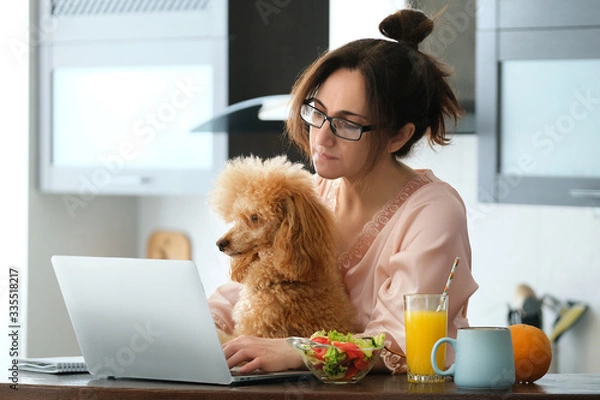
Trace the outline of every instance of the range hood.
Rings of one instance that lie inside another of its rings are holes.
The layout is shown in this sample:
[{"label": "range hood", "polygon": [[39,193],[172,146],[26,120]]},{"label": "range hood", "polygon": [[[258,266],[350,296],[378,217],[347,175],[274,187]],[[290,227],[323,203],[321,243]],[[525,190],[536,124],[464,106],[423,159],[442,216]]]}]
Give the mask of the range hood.
[{"label": "range hood", "polygon": [[221,112],[211,119],[194,128],[191,132],[227,132],[231,134],[242,134],[256,132],[265,132],[282,133],[283,123],[287,118],[289,114],[289,104],[291,99],[291,95],[275,95],[259,97],[247,100],[228,106]]}]

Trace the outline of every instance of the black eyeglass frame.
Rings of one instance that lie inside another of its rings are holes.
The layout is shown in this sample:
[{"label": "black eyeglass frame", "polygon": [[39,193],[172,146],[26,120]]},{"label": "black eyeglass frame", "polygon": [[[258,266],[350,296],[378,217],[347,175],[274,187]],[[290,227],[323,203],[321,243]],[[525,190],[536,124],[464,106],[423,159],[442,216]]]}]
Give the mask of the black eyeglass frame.
[{"label": "black eyeglass frame", "polygon": [[[373,125],[361,125],[357,123],[343,118],[337,117],[330,117],[315,107],[309,104],[313,100],[308,100],[302,104],[300,111],[300,116],[303,121],[309,125],[313,127],[321,129],[325,123],[325,121],[329,121],[330,127],[333,134],[337,137],[341,138],[345,140],[354,141],[359,141],[362,137],[363,133],[373,130]],[[356,127],[360,130],[358,138],[349,138],[338,134],[333,121],[338,120]],[[323,116],[324,118],[320,126],[312,123],[306,120],[303,115],[302,110],[305,106],[310,108],[312,111],[317,113]]]}]

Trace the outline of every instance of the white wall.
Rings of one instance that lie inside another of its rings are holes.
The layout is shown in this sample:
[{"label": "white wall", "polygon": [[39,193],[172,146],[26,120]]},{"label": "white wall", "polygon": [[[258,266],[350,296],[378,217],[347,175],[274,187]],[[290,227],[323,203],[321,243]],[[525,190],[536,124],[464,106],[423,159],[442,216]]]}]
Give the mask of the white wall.
[{"label": "white wall", "polygon": [[350,41],[365,38],[384,38],[378,28],[380,22],[388,15],[403,7],[406,1],[402,0],[372,0],[368,1],[360,0],[329,0],[330,8],[330,31],[329,38],[330,48],[333,49],[345,44]]},{"label": "white wall", "polygon": [[212,293],[219,284],[228,281],[229,259],[219,252],[215,242],[226,230],[225,224],[211,212],[207,204],[207,198],[203,196],[191,196],[189,197],[154,197],[140,198],[139,205],[139,224],[138,245],[141,255],[145,254],[148,239],[153,230],[171,230],[183,232],[190,238],[192,246],[192,258],[196,264],[205,287],[206,293]]}]

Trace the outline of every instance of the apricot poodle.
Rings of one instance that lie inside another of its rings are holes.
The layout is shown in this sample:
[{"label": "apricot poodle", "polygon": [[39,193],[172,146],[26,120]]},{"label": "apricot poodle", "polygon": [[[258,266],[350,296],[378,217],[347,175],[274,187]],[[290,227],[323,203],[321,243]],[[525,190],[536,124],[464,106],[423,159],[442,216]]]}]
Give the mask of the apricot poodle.
[{"label": "apricot poodle", "polygon": [[234,225],[216,243],[220,250],[231,257],[230,274],[232,280],[242,284],[240,298],[233,310],[235,328],[231,336],[220,337],[223,341],[242,334],[267,337],[309,336],[317,330],[337,330],[344,333],[355,331],[355,311],[351,304],[337,264],[334,230],[334,215],[321,201],[316,191],[312,175],[300,164],[292,163],[282,156],[264,160],[254,157],[244,157],[230,160],[218,178],[210,197],[211,206],[226,222]]}]

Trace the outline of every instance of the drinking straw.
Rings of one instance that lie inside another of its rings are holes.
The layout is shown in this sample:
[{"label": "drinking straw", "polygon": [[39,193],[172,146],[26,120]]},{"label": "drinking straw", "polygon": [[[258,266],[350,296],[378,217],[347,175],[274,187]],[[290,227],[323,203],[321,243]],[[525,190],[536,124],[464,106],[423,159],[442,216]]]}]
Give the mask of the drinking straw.
[{"label": "drinking straw", "polygon": [[440,303],[437,308],[437,312],[442,310],[442,306],[448,294],[450,286],[454,277],[455,272],[458,265],[460,261],[460,257],[456,257],[455,259],[449,275],[444,289],[440,299]]}]

